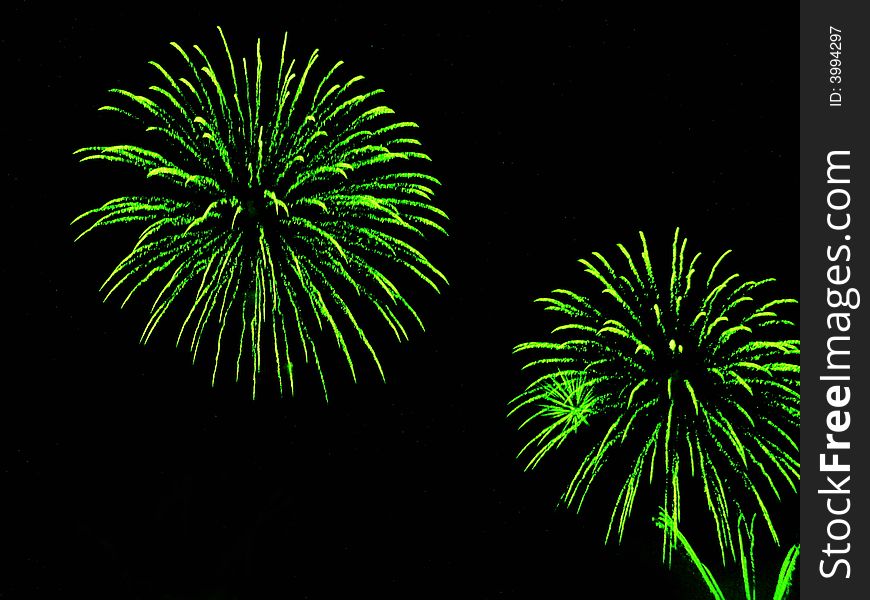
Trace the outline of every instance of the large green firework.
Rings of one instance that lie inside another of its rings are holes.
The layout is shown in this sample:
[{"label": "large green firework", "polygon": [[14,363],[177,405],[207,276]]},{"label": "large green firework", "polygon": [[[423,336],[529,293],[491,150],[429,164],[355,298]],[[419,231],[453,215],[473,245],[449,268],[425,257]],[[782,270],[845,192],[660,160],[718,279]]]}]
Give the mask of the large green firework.
[{"label": "large green firework", "polygon": [[[532,453],[527,468],[534,467],[543,456],[579,431],[580,463],[562,499],[580,510],[592,485],[603,471],[620,480],[606,538],[616,531],[620,540],[642,484],[656,484],[666,511],[675,524],[680,522],[682,493],[688,482],[711,516],[723,557],[736,556],[731,514],[758,512],[777,541],[769,504],[786,490],[795,492],[799,474],[798,447],[793,438],[799,423],[799,344],[793,323],[779,314],[793,299],[764,299],[773,280],[750,281],[723,271],[727,251],[702,271],[700,253],[688,256],[686,240],[675,230],[669,272],[654,268],[644,234],[640,233],[641,251],[639,258],[620,243],[618,264],[598,253],[581,262],[588,276],[582,294],[560,288],[539,301],[560,318],[550,340],[518,344],[515,351],[534,356],[525,367],[539,374],[513,402],[512,411],[530,414],[521,427],[534,427],[536,433],[520,454]],[[663,554],[675,546],[672,528],[664,528]],[[588,426],[579,429],[578,413]]]},{"label": "large green firework", "polygon": [[313,364],[327,393],[321,360],[323,336],[333,339],[355,379],[353,347],[366,350],[383,376],[378,356],[363,327],[364,318],[381,319],[399,340],[408,339],[407,322],[423,324],[401,291],[398,277],[422,280],[436,290],[447,280],[413,244],[430,232],[442,232],[446,214],[432,203],[436,178],[417,170],[428,158],[413,135],[414,123],[394,119],[394,111],[379,103],[382,89],[361,89],[363,77],[341,77],[342,61],[317,76],[316,50],[300,69],[286,58],[287,34],[273,75],[266,74],[258,39],[255,60],[236,62],[219,27],[224,53],[223,70],[218,70],[198,45],[191,54],[173,42],[182,66],[178,75],[152,61],[159,82],[142,95],[113,88],[118,103],[101,108],[145,128],[143,145],[94,146],[77,151],[83,161],[98,160],[125,165],[145,174],[145,193],[117,197],[75,219],[86,224],[82,235],[110,225],[135,224],[142,228],[137,241],[104,283],[107,298],[123,289],[127,300],[144,286],[157,290],[141,340],[145,343],[173,306],[182,305],[178,342],[187,335],[195,359],[206,336],[215,339],[213,382],[227,345],[238,380],[243,355],[250,355],[253,391],[264,363],[273,363],[281,391],[294,382],[294,361]]}]

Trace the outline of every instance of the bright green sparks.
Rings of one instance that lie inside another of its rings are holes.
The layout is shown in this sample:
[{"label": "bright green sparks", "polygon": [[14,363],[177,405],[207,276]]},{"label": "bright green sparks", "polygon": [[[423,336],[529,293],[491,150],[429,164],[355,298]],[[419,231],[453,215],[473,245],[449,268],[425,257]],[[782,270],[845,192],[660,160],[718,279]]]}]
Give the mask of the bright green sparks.
[{"label": "bright green sparks", "polygon": [[[86,224],[82,235],[110,225],[131,224],[142,227],[137,242],[102,285],[107,297],[123,293],[125,302],[138,290],[149,285],[156,293],[142,338],[145,343],[168,313],[179,312],[178,343],[187,338],[195,361],[200,352],[210,352],[214,361],[213,384],[221,361],[230,361],[239,380],[243,355],[250,356],[253,393],[261,370],[274,369],[281,392],[293,387],[295,364],[312,363],[327,394],[321,361],[323,336],[333,339],[355,380],[354,352],[368,353],[383,378],[382,367],[362,323],[381,319],[400,342],[408,338],[408,321],[423,325],[394,278],[422,280],[437,292],[446,279],[413,244],[433,232],[444,232],[445,213],[433,204],[434,177],[415,170],[429,159],[412,133],[417,124],[396,120],[393,111],[380,103],[381,89],[363,89],[362,77],[343,78],[341,61],[318,76],[316,51],[301,67],[286,59],[286,33],[275,72],[270,75],[262,61],[259,40],[254,60],[235,61],[219,27],[224,53],[220,71],[197,45],[192,54],[173,42],[182,66],[179,75],[152,61],[158,80],[142,95],[114,88],[117,104],[101,107],[145,128],[146,146],[126,144],[83,148],[77,152],[83,161],[98,160],[125,165],[145,174],[144,192],[116,198],[74,220]],[[216,341],[209,351],[202,342],[208,337]]]},{"label": "bright green sparks", "polygon": [[[739,542],[741,573],[745,600],[758,600],[755,567],[755,516],[748,522],[742,514],[738,514],[737,523]],[[711,571],[701,560],[687,539],[679,530],[676,523],[668,513],[662,510],[655,522],[658,527],[671,533],[701,575],[714,600],[727,600]],[[772,600],[786,600],[792,586],[793,578],[800,552],[800,545],[793,545],[786,554],[779,571]]]},{"label": "bright green sparks", "polygon": [[[618,262],[612,262],[599,253],[580,261],[588,276],[582,294],[562,289],[539,301],[560,317],[551,340],[519,344],[514,351],[535,356],[525,367],[539,373],[525,391],[512,401],[513,411],[530,414],[521,425],[537,432],[520,454],[532,453],[526,468],[535,467],[543,456],[577,431],[576,443],[583,445],[580,463],[562,499],[580,510],[594,481],[605,471],[607,479],[620,481],[606,536],[616,531],[620,540],[642,485],[653,484],[670,519],[679,524],[684,487],[693,487],[691,499],[706,504],[725,562],[726,554],[737,557],[732,514],[759,512],[774,540],[778,541],[770,513],[770,499],[779,500],[785,489],[797,493],[800,454],[794,438],[799,424],[799,344],[793,323],[778,314],[795,299],[763,299],[773,280],[746,281],[737,274],[722,274],[727,253],[702,270],[701,254],[687,255],[687,242],[675,230],[669,272],[654,268],[643,233],[639,257],[620,244]],[[565,385],[573,380],[573,389],[582,391],[582,409],[566,401]],[[673,528],[664,528],[663,559],[675,545]]]},{"label": "bright green sparks", "polygon": [[559,373],[550,378],[543,379],[535,386],[527,389],[520,406],[533,405],[534,411],[519,427],[524,427],[542,421],[542,428],[526,445],[521,452],[535,451],[528,466],[533,468],[551,450],[560,446],[584,425],[588,425],[588,419],[595,411],[597,398],[593,395],[591,386],[585,385],[582,372],[572,376],[565,373]]}]

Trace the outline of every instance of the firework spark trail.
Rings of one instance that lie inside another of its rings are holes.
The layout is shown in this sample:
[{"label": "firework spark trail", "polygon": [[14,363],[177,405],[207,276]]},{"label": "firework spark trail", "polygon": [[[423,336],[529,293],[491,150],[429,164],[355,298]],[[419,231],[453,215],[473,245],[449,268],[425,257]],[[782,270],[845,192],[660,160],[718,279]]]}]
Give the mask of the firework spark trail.
[{"label": "firework spark trail", "polygon": [[[615,500],[606,539],[615,531],[621,539],[642,482],[657,483],[663,506],[674,523],[680,522],[682,490],[689,480],[705,500],[723,557],[736,555],[731,513],[759,512],[774,540],[778,542],[769,507],[771,499],[780,500],[785,488],[797,493],[799,450],[793,438],[799,423],[799,340],[791,336],[796,325],[778,314],[783,307],[797,302],[790,299],[760,300],[774,280],[749,281],[723,271],[727,251],[706,271],[700,271],[701,254],[687,255],[687,241],[675,230],[669,274],[654,268],[643,232],[639,259],[620,243],[621,269],[596,251],[593,259],[580,261],[589,277],[586,296],[560,288],[538,302],[559,315],[560,323],[552,332],[552,340],[518,344],[514,351],[535,356],[524,368],[540,373],[512,403],[511,413],[532,412],[520,427],[540,428],[519,454],[533,453],[526,467],[531,468],[580,429],[565,424],[577,407],[566,406],[562,389],[553,382],[574,380],[582,398],[584,427],[576,442],[587,447],[562,499],[580,511],[589,490],[602,472],[623,473],[625,478]],[[676,544],[672,528],[664,528],[663,559]]]},{"label": "firework spark trail", "polygon": [[[408,339],[407,321],[423,324],[393,279],[406,273],[438,290],[447,280],[413,243],[433,232],[445,233],[446,214],[433,203],[436,179],[413,166],[430,160],[411,133],[418,125],[394,119],[394,111],[378,102],[383,89],[360,90],[362,77],[340,78],[342,62],[336,63],[320,80],[315,77],[317,51],[300,70],[286,58],[287,34],[282,45],[276,80],[267,80],[258,39],[255,60],[236,62],[221,28],[226,73],[219,73],[198,45],[191,54],[174,42],[185,72],[178,76],[152,61],[160,81],[142,95],[114,88],[117,103],[100,108],[145,127],[150,145],[91,146],[77,151],[82,160],[119,163],[141,171],[155,193],[118,197],[74,220],[85,225],[81,236],[110,225],[135,224],[143,227],[136,243],[103,284],[107,298],[126,289],[125,302],[147,284],[158,289],[142,339],[145,343],[172,307],[189,301],[177,341],[188,335],[194,361],[209,327],[216,331],[213,385],[224,348],[231,344],[238,380],[246,347],[252,364],[252,391],[266,360],[273,361],[280,391],[294,386],[294,360],[314,364],[326,397],[319,334],[332,337],[356,381],[351,345],[362,345],[384,377],[379,359],[358,314],[366,310],[379,317],[400,341]],[[241,330],[228,345],[228,330]]]},{"label": "firework spark trail", "polygon": [[[755,515],[748,521],[741,512],[737,515],[737,532],[739,544],[739,555],[744,595],[747,600],[756,600],[757,594],[755,555]],[[701,575],[714,600],[727,600],[711,571],[702,561],[683,533],[679,531],[676,523],[666,511],[661,510],[655,521],[656,526],[671,533],[692,563]],[[793,578],[800,552],[800,546],[796,544],[790,547],[781,564],[771,600],[785,600],[792,588]]]}]

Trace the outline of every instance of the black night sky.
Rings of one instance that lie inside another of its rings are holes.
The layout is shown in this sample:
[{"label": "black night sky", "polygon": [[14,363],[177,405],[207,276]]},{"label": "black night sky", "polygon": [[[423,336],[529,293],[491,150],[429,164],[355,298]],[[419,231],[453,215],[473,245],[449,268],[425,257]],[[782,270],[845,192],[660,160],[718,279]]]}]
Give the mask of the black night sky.
[{"label": "black night sky", "polygon": [[[556,505],[574,465],[571,448],[531,473],[514,457],[526,439],[507,416],[507,402],[526,385],[513,345],[546,335],[552,323],[532,299],[584,281],[577,259],[625,243],[636,249],[638,229],[666,253],[676,225],[706,257],[733,248],[732,268],[749,277],[776,276],[782,296],[798,296],[797,100],[797,10],[780,11],[755,2],[750,10],[640,12],[615,2],[597,9],[578,2],[526,2],[517,10],[504,3],[242,2],[229,4],[156,0],[138,3],[7,3],[0,41],[3,81],[2,281],[5,390],[0,408],[0,598],[181,599],[320,598],[573,598],[707,597],[696,571],[681,559],[669,570],[659,559],[660,534],[650,519],[656,505],[651,493],[639,498],[623,544],[604,544],[611,491],[577,514]],[[249,385],[225,379],[212,389],[208,361],[192,365],[170,329],[159,330],[146,347],[138,343],[147,305],[102,302],[98,288],[133,239],[109,230],[73,244],[72,218],[122,192],[126,178],[107,165],[80,165],[71,153],[82,146],[118,142],[120,120],[98,111],[113,86],[137,90],[156,82],[147,60],[173,64],[172,40],[222,56],[216,25],[222,25],[236,54],[249,56],[260,35],[266,60],[274,60],[285,30],[291,55],[304,59],[317,47],[324,63],[341,59],[387,93],[386,100],[402,118],[415,121],[441,187],[437,198],[450,216],[449,237],[426,250],[451,283],[440,297],[420,285],[410,294],[428,329],[399,346],[385,329],[374,334],[388,383],[360,356],[359,384],[352,384],[338,357],[330,363],[330,403],[320,397],[313,372],[304,372],[296,396],[281,398],[265,387],[252,402]],[[760,599],[786,550],[759,541]],[[797,541],[797,497],[776,508],[784,542]],[[695,544],[716,568],[713,542]]]}]

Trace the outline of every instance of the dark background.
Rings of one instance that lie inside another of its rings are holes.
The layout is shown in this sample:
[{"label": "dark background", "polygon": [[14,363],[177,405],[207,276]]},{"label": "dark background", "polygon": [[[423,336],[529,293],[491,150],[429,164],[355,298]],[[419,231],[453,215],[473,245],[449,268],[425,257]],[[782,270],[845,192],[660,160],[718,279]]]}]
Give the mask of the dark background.
[{"label": "dark background", "polygon": [[[670,570],[659,561],[660,532],[650,522],[656,498],[640,496],[623,545],[603,544],[613,490],[606,490],[578,515],[555,504],[575,465],[571,448],[528,474],[514,457],[526,438],[506,416],[507,402],[527,383],[511,350],[514,344],[543,336],[551,323],[531,299],[583,281],[576,260],[596,250],[611,254],[620,240],[636,249],[639,228],[665,253],[677,224],[708,257],[733,247],[732,268],[749,277],[775,276],[783,296],[798,294],[797,117],[797,11],[782,13],[757,2],[751,11],[645,13],[615,4],[605,10],[572,3],[527,3],[521,10],[472,4],[357,3],[347,4],[237,2],[225,11],[209,3],[6,4],[0,43],[3,84],[2,282],[5,387],[0,412],[0,598],[418,598],[541,598],[563,593],[586,597],[707,597],[695,570],[677,559]],[[215,25],[222,25],[237,56],[250,56],[257,35],[263,38],[264,61],[275,61],[283,31],[290,32],[289,53],[302,59],[319,47],[324,64],[339,59],[388,92],[388,102],[403,119],[415,120],[442,186],[437,197],[451,218],[449,240],[432,243],[427,252],[452,283],[440,297],[421,288],[410,293],[428,329],[400,347],[385,330],[374,334],[388,383],[361,357],[360,383],[352,386],[338,361],[330,365],[330,402],[325,404],[308,372],[296,397],[279,398],[267,387],[252,402],[248,382],[209,385],[210,367],[175,346],[171,330],[159,330],[147,347],[137,343],[146,312],[101,301],[97,288],[131,242],[109,232],[73,244],[72,218],[125,190],[109,165],[78,165],[71,152],[82,146],[118,142],[120,121],[97,111],[114,85],[138,91],[157,80],[145,61],[177,64],[169,42],[201,46],[217,60],[222,52]],[[785,555],[759,535],[760,599]],[[797,501],[789,497],[775,513],[784,544],[797,542]],[[692,513],[684,513],[686,533],[719,576],[714,544],[692,534]]]}]

